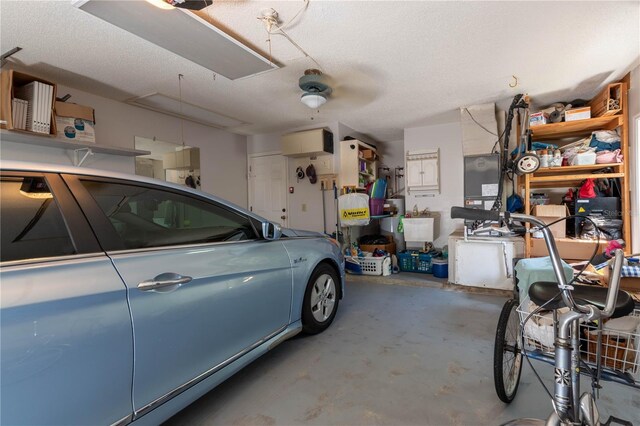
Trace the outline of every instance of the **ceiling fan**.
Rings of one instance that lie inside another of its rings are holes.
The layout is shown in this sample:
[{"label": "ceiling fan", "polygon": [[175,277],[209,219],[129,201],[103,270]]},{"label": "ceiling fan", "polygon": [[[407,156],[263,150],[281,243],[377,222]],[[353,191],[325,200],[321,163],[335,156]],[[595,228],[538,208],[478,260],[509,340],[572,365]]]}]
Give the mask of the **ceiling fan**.
[{"label": "ceiling fan", "polygon": [[317,69],[307,69],[299,79],[299,86],[304,92],[301,97],[301,102],[310,108],[316,109],[325,104],[328,98],[331,94],[333,90],[329,85],[321,71]]}]

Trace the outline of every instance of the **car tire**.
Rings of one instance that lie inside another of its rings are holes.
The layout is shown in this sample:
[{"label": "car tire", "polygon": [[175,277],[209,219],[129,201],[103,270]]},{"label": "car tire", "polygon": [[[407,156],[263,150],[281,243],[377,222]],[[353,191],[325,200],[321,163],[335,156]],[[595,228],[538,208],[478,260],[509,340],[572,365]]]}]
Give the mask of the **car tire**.
[{"label": "car tire", "polygon": [[308,282],[303,301],[302,312],[302,316],[303,332],[307,334],[317,334],[322,332],[329,327],[335,317],[339,303],[340,281],[336,270],[327,264],[320,264],[313,272]]}]

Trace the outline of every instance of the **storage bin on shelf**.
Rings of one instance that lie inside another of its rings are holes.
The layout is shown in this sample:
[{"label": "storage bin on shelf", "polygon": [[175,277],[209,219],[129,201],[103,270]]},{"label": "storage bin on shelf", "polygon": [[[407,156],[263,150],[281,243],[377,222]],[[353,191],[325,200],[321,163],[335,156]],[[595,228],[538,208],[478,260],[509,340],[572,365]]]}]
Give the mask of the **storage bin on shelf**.
[{"label": "storage bin on shelf", "polygon": [[398,264],[401,271],[406,272],[432,273],[432,255],[428,253],[422,253],[416,250],[407,250],[397,254]]}]

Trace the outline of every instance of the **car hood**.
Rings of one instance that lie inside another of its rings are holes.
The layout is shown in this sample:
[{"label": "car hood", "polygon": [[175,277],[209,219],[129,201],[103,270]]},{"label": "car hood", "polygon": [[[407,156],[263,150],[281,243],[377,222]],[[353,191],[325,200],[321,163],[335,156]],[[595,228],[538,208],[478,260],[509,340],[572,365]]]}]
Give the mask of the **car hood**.
[{"label": "car hood", "polygon": [[283,236],[290,237],[326,237],[326,235],[320,232],[304,230],[300,230],[287,228],[283,228],[282,231]]}]

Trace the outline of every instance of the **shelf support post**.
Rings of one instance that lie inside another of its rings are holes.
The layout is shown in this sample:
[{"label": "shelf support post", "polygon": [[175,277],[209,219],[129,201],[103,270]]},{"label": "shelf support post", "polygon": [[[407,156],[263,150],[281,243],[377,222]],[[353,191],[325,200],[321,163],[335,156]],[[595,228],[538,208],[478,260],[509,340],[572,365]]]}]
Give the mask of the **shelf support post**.
[{"label": "shelf support post", "polygon": [[[81,148],[79,149],[75,149],[74,152],[74,157],[73,161],[75,166],[80,167],[88,157],[94,155],[94,154],[91,148]],[[80,157],[83,152],[84,152],[84,156]]]}]

